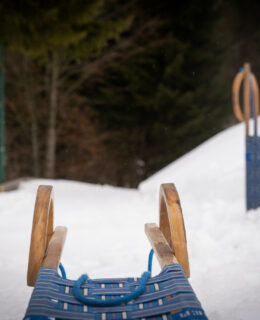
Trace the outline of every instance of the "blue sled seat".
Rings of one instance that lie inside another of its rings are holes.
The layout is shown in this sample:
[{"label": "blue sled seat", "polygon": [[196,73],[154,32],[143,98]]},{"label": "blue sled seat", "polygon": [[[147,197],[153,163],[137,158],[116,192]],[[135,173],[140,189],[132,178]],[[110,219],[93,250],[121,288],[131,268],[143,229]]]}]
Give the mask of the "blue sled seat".
[{"label": "blue sled seat", "polygon": [[[145,231],[153,249],[149,255],[148,270],[139,278],[96,279],[91,281],[85,274],[75,281],[66,279],[65,269],[59,264],[66,236],[67,228],[58,226],[53,232],[53,191],[51,186],[39,186],[37,193],[34,214],[27,277],[27,285],[35,287],[28,306],[24,320],[64,320],[68,319],[75,320],[115,320],[119,319],[160,320],[180,319],[189,320],[203,320],[207,318],[198,300],[187,279],[190,274],[185,227],[179,197],[174,184],[162,184],[160,190],[160,228],[154,223],[145,224]],[[162,270],[159,275],[151,278],[152,261],[154,251]],[[62,276],[57,271],[60,265]]]},{"label": "blue sled seat", "polygon": [[[182,267],[178,264],[172,264],[164,267],[160,274],[147,280],[144,293],[137,298],[128,302],[119,305],[106,307],[97,307],[86,305],[74,297],[73,288],[75,281],[65,279],[60,276],[55,268],[50,268],[42,267],[38,274],[36,283],[24,320],[52,320],[56,319],[62,320],[68,319],[79,320],[83,319],[90,320],[113,320],[120,319],[161,320],[180,319],[191,320],[201,320],[207,318],[200,304],[183,271]],[[81,291],[84,296],[97,300],[104,301],[114,299],[128,294],[134,291],[138,285],[138,278],[118,278],[116,279],[101,279],[89,280],[81,286]]]}]

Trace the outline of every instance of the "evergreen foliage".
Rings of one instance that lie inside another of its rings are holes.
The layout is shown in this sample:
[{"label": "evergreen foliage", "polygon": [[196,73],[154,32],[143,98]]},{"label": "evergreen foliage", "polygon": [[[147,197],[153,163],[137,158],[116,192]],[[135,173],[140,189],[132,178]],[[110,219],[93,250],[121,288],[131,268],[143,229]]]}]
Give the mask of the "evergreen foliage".
[{"label": "evergreen foliage", "polygon": [[[45,169],[43,174],[49,178],[55,178],[56,142],[57,138],[56,129],[57,111],[58,111],[60,91],[64,90],[70,78],[85,78],[86,66],[91,59],[94,59],[101,54],[103,49],[110,45],[110,41],[118,41],[122,32],[130,26],[132,18],[127,16],[111,20],[107,14],[104,0],[74,1],[42,1],[26,0],[17,4],[7,1],[1,4],[0,13],[4,17],[0,34],[6,48],[24,61],[24,71],[27,76],[24,80],[25,94],[31,118],[31,137],[33,153],[34,175],[39,175],[39,160],[38,124],[37,117],[38,106],[42,103],[48,108],[46,131]],[[36,78],[32,79],[31,69],[37,67]],[[80,86],[81,80],[79,84],[69,89],[70,94]],[[41,86],[40,92],[35,86]],[[79,66],[84,67],[80,70]]]},{"label": "evergreen foliage", "polygon": [[104,12],[104,0],[91,0],[85,1],[77,0],[63,1],[59,0],[55,1],[41,1],[27,0],[18,2],[6,1],[1,2],[2,27],[0,36],[2,40],[11,51],[25,55],[43,62],[48,60],[50,53],[54,51],[60,51],[60,55],[70,61],[93,57],[100,53],[109,40],[118,39],[121,33],[128,27],[131,22],[131,17],[121,19],[119,18],[115,21],[101,19]]},{"label": "evergreen foliage", "polygon": [[[3,0],[0,4],[1,23],[0,30],[0,40],[6,48],[6,68],[7,166],[9,178],[25,175],[54,176],[56,171],[56,177],[134,187],[142,180],[230,124],[234,123],[230,98],[232,81],[237,69],[246,61],[251,62],[254,73],[259,78],[260,67],[258,33],[258,1],[252,0],[248,3],[238,0],[212,2],[205,0],[161,1],[149,0],[76,0],[60,1],[27,0],[15,2]],[[47,171],[45,163],[53,163]]]},{"label": "evergreen foliage", "polygon": [[[217,71],[217,49],[211,39],[216,21],[214,16],[218,13],[212,3],[202,0],[188,6],[186,1],[173,5],[171,1],[153,7],[153,12],[143,14],[139,18],[142,23],[157,19],[160,26],[151,34],[144,33],[127,54],[124,63],[115,65],[110,71],[105,80],[99,79],[99,84],[95,85],[95,94],[98,98],[94,105],[97,119],[110,130],[125,130],[124,141],[119,142],[118,146],[121,156],[125,154],[125,159],[136,157],[142,165],[142,177],[172,161],[220,129],[222,119],[220,109],[213,100],[212,87],[212,79]],[[133,148],[125,148],[131,143],[132,135],[136,137],[137,142]],[[169,15],[170,10],[174,10],[174,15]],[[138,51],[142,45],[144,50]],[[163,40],[159,40],[163,33]],[[92,88],[88,92],[93,92]]]}]

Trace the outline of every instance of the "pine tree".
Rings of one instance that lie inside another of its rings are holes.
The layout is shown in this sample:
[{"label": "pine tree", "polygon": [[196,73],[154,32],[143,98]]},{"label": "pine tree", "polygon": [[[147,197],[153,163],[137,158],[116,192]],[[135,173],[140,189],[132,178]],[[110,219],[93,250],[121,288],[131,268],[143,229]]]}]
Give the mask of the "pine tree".
[{"label": "pine tree", "polygon": [[[47,122],[45,164],[45,176],[51,178],[55,176],[56,123],[58,105],[62,103],[62,99],[68,99],[70,94],[77,90],[88,76],[88,72],[96,58],[101,56],[103,49],[120,40],[120,34],[130,26],[132,18],[128,16],[111,20],[107,12],[104,0],[77,1],[73,0],[67,1],[44,1],[29,0],[17,3],[7,1],[1,2],[0,13],[3,18],[0,34],[2,41],[10,52],[19,56],[24,60],[24,70],[27,71],[28,77],[24,77],[27,102],[31,111],[32,127],[32,138],[34,161],[39,161],[39,149],[37,137],[37,95],[42,99],[45,95],[45,104],[48,111]],[[31,79],[31,70],[35,64],[38,69],[36,79]],[[72,79],[73,83],[63,94],[63,90]],[[36,92],[35,84],[38,79],[37,87],[41,87],[40,92]],[[39,174],[38,164],[35,168],[35,174]],[[41,72],[42,76],[38,77]]]},{"label": "pine tree", "polygon": [[143,179],[148,175],[172,161],[220,129],[222,119],[218,108],[212,102],[212,80],[217,70],[217,50],[212,40],[216,15],[216,10],[213,4],[203,0],[195,2],[189,1],[177,2],[167,1],[150,3],[149,10],[147,1],[139,1],[140,9],[136,29],[141,28],[145,25],[149,26],[136,40],[134,45],[125,54],[123,62],[111,68],[105,79],[98,79],[99,86],[94,86],[92,99],[96,116],[104,130],[114,130],[116,137],[118,131],[122,131],[121,140],[117,146],[118,156],[122,158],[121,163],[128,163],[125,168],[136,158],[136,180]]}]

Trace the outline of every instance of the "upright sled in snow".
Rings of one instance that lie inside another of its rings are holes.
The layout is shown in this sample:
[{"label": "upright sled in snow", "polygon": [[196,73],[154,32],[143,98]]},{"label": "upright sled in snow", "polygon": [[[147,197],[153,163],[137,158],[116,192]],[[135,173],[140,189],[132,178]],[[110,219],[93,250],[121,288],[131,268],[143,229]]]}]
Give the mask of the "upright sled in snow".
[{"label": "upright sled in snow", "polygon": [[[257,81],[254,75],[251,71],[249,63],[245,63],[244,66],[236,76],[233,82],[232,90],[233,98],[233,106],[235,115],[238,120],[245,122],[245,129],[246,137],[245,135],[246,157],[246,208],[247,210],[260,208],[260,137],[258,131],[259,101],[259,90]],[[240,89],[242,82],[244,87],[243,92],[243,98],[244,102],[243,111],[241,109],[239,100],[240,94]],[[253,124],[253,130],[250,130],[250,122],[251,117]]]},{"label": "upright sled in snow", "polygon": [[[85,274],[75,281],[67,279],[63,268],[60,264],[60,260],[67,232],[66,227],[57,227],[53,232],[53,188],[49,186],[39,186],[37,194],[33,221],[27,277],[28,286],[35,286],[25,315],[24,320],[45,320],[52,319],[95,320],[126,319],[155,320],[186,319],[201,320],[207,318],[196,296],[187,279],[190,275],[185,229],[179,197],[174,184],[162,184],[160,190],[160,228],[154,223],[145,224],[145,231],[153,249],[150,253],[148,271],[138,278],[89,279]],[[151,278],[151,259],[154,251],[163,270],[157,275]],[[57,272],[60,265],[62,276]]]}]

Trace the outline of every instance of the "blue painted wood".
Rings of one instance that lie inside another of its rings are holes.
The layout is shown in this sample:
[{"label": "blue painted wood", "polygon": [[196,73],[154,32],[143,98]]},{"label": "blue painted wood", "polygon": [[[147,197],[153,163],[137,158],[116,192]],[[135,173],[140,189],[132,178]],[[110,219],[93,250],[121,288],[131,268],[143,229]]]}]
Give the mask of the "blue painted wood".
[{"label": "blue painted wood", "polygon": [[255,209],[260,207],[260,136],[247,136],[246,139],[246,181],[247,205],[247,209]]},{"label": "blue painted wood", "polygon": [[252,78],[250,75],[250,101],[251,117],[254,122],[254,135],[246,137],[246,204],[247,210],[253,209],[257,209],[260,205],[260,138],[257,133],[257,124],[255,112],[254,100],[252,82]]}]

